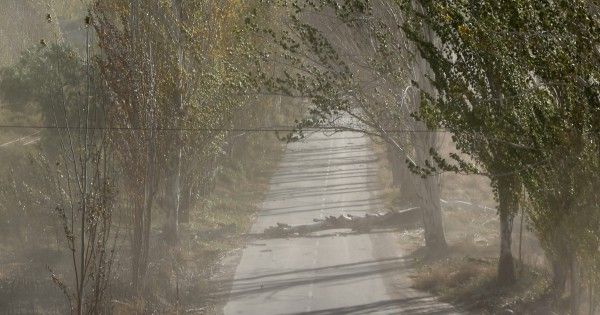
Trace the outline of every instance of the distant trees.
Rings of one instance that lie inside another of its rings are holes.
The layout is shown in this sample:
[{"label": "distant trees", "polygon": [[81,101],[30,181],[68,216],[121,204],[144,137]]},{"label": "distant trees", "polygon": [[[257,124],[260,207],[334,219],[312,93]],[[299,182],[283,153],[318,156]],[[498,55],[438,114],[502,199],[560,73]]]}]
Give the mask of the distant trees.
[{"label": "distant trees", "polygon": [[[62,126],[76,123],[77,110],[81,100],[81,94],[85,89],[84,65],[80,56],[73,48],[66,44],[48,43],[49,46],[38,45],[24,52],[13,66],[2,68],[0,72],[0,98],[10,110],[23,113],[40,113],[43,124],[47,126],[60,124]],[[42,132],[48,141],[52,131],[46,131]],[[50,149],[51,145],[45,148]]]},{"label": "distant trees", "polygon": [[22,200],[29,200],[28,208],[34,208],[36,202],[39,206],[52,207],[59,220],[48,220],[47,224],[61,230],[62,236],[57,239],[58,244],[65,246],[70,257],[70,273],[66,275],[51,270],[51,277],[65,295],[73,314],[96,313],[105,311],[109,286],[111,281],[116,237],[113,222],[114,196],[113,169],[108,131],[98,129],[105,119],[101,81],[94,79],[97,67],[93,66],[89,49],[83,57],[67,45],[52,44],[34,48],[24,53],[15,65],[0,70],[0,94],[2,101],[15,111],[40,114],[43,129],[43,151],[29,158],[32,165],[36,165],[32,171],[43,172],[37,176],[43,178],[43,184],[33,186],[30,178],[21,178],[24,187],[36,188],[30,193],[20,192]]},{"label": "distant trees", "polygon": [[409,166],[419,164],[429,158],[429,148],[438,146],[438,134],[430,133],[424,123],[415,120],[410,116],[418,109],[420,102],[419,96],[412,87],[412,81],[421,82],[425,87],[428,68],[418,60],[408,58],[408,55],[396,53],[395,49],[408,49],[410,44],[398,25],[401,21],[401,9],[384,1],[376,1],[368,3],[347,1],[294,1],[282,6],[278,10],[284,25],[273,28],[266,28],[253,21],[255,29],[270,37],[273,43],[263,63],[277,65],[277,71],[259,75],[265,92],[305,98],[312,102],[309,115],[299,122],[296,135],[290,135],[288,141],[301,137],[303,128],[321,127],[360,132],[386,144],[396,175],[396,184],[404,183],[403,193],[410,191],[415,195],[411,196],[422,209],[426,243],[430,249],[445,249],[446,245],[441,215],[439,173],[428,176],[417,176],[409,171]]}]

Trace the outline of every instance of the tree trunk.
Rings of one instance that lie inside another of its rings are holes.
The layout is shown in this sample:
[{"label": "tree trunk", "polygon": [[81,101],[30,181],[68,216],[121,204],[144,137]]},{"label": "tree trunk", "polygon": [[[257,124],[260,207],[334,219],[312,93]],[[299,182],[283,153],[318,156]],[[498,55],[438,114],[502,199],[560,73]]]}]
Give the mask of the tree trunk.
[{"label": "tree trunk", "polygon": [[[418,206],[421,208],[423,216],[423,223],[426,245],[428,249],[435,251],[444,250],[447,248],[447,244],[443,227],[440,198],[440,176],[436,174],[430,175],[424,178],[418,177],[413,174],[413,178],[418,181],[417,188]],[[411,136],[413,145],[415,148],[415,156],[417,161],[425,161],[430,159],[430,149],[438,146],[438,139],[436,133],[424,133],[414,132]],[[418,128],[422,130],[427,130],[423,124],[419,124]]]},{"label": "tree trunk", "polygon": [[[430,249],[435,251],[447,249],[447,245],[443,227],[440,199],[440,177],[436,174],[432,174],[420,180],[417,193],[419,205],[422,211],[426,245]],[[421,163],[431,159],[430,150],[439,148],[439,139],[437,133],[427,132],[411,132],[411,143],[414,150],[417,163]],[[433,74],[426,60],[422,58],[416,58],[412,67],[412,76],[414,81],[417,82],[422,89],[432,95],[436,95],[436,90],[431,83],[429,77]],[[411,106],[418,112],[421,105],[421,97],[420,93],[416,93]],[[425,25],[422,30],[422,34],[428,41],[432,41],[434,37],[431,29]],[[418,131],[429,131],[429,128],[421,121],[416,121],[413,128]]]},{"label": "tree trunk", "polygon": [[501,240],[500,245],[500,253],[498,269],[498,283],[505,285],[513,284],[516,280],[514,265],[514,261],[511,250],[511,246],[512,236],[511,238],[513,223],[513,216],[509,214],[500,213],[500,236]]},{"label": "tree trunk", "polygon": [[393,187],[398,188],[402,193],[402,179],[403,181],[401,170],[402,167],[406,167],[405,163],[400,159],[393,148],[389,147],[386,149],[392,175],[392,183]]},{"label": "tree trunk", "polygon": [[561,224],[556,224],[550,238],[553,249],[549,258],[553,273],[552,285],[551,290],[554,298],[557,300],[561,298],[565,292],[566,284],[570,269],[569,253],[570,251],[564,236],[564,231]]},{"label": "tree trunk", "polygon": [[[167,225],[165,229],[167,244],[174,245],[178,242],[179,236],[180,203],[181,195],[181,169],[182,165],[183,146],[182,142],[183,138],[180,132],[175,135],[173,160],[168,162],[172,165],[167,175],[169,179],[167,183]],[[174,22],[174,27],[177,38],[177,54],[178,74],[175,100],[176,106],[175,115],[176,123],[178,128],[183,128],[184,112],[184,104],[183,99],[184,95],[183,86],[183,68],[184,56],[181,33],[182,23],[181,0],[173,0],[172,3],[176,18]]]},{"label": "tree trunk", "polygon": [[402,156],[397,154],[397,150],[390,146],[386,149],[392,177],[392,186],[398,191],[399,195],[397,202],[397,204],[400,208],[405,207],[412,206],[418,203],[417,193],[413,183],[422,179],[411,172]]},{"label": "tree trunk", "polygon": [[564,261],[559,258],[551,258],[550,261],[552,268],[553,273],[552,284],[552,294],[555,300],[557,300],[561,298],[564,292],[565,288],[568,271],[567,266]]},{"label": "tree trunk", "polygon": [[179,223],[189,223],[190,219],[190,213],[193,201],[194,201],[193,194],[193,187],[192,183],[191,183],[193,179],[183,177],[185,178],[184,182],[182,186],[183,187],[183,191],[180,198],[180,210]]},{"label": "tree trunk", "polygon": [[588,290],[589,307],[588,314],[590,315],[594,315],[595,313],[595,304],[594,285],[593,281],[591,278],[589,279]]},{"label": "tree trunk", "polygon": [[140,266],[142,265],[142,245],[141,247],[143,236],[143,220],[141,219],[143,211],[143,206],[141,201],[141,197],[139,197],[140,200],[136,200],[134,204],[133,227],[133,238],[131,246],[132,252],[132,280],[133,288],[135,292],[139,292],[140,290],[141,270]]},{"label": "tree trunk", "polygon": [[166,191],[166,207],[167,217],[165,229],[165,236],[166,240],[169,245],[175,245],[178,241],[179,236],[178,234],[180,207],[180,177],[181,179],[180,168],[181,159],[180,155],[181,151],[178,149],[178,154],[171,159],[168,177]]},{"label": "tree trunk", "polygon": [[143,289],[143,284],[147,269],[150,238],[151,213],[153,202],[153,193],[149,183],[146,183],[143,188],[143,193],[137,194],[138,198],[137,197],[134,203],[134,208],[133,225],[134,229],[133,233],[132,252],[132,281],[134,290],[138,295]]},{"label": "tree trunk", "polygon": [[512,232],[514,217],[518,210],[518,190],[520,188],[515,177],[511,175],[498,178],[498,196],[499,206],[498,206],[500,221],[500,253],[497,276],[499,285],[509,285],[515,283],[516,279],[513,256],[511,251],[512,245]]},{"label": "tree trunk", "polygon": [[570,315],[580,315],[581,293],[580,273],[579,264],[576,255],[572,254],[570,265],[570,289],[571,293],[570,302]]},{"label": "tree trunk", "polygon": [[303,235],[315,232],[336,229],[351,229],[356,232],[367,232],[374,228],[387,228],[391,227],[402,230],[409,229],[413,229],[421,223],[422,215],[421,210],[415,207],[399,211],[391,211],[384,214],[367,214],[361,217],[348,215],[330,216],[323,219],[319,218],[312,219],[316,223],[292,226],[287,224],[278,222],[276,226],[271,226],[265,229],[262,236],[271,237],[289,237],[295,235]]},{"label": "tree trunk", "polygon": [[447,245],[443,225],[440,200],[440,195],[439,176],[435,175],[420,179],[420,190],[418,194],[419,200],[419,206],[422,212],[426,246],[430,249],[435,251],[447,249]]}]

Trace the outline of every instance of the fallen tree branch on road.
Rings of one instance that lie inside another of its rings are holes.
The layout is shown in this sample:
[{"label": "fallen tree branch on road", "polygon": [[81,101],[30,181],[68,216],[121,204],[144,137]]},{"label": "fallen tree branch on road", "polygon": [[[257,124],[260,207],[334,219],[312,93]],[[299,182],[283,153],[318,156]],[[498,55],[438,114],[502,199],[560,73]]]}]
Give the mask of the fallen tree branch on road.
[{"label": "fallen tree branch on road", "polygon": [[279,223],[275,226],[268,227],[262,234],[267,237],[284,237],[298,235],[303,235],[319,231],[338,229],[349,229],[360,232],[367,232],[374,228],[396,228],[407,229],[417,227],[421,222],[421,210],[417,207],[407,209],[398,211],[390,211],[386,213],[367,214],[361,217],[344,214],[337,217],[331,216],[321,219],[312,219],[316,223],[310,224],[293,226],[283,223]]}]

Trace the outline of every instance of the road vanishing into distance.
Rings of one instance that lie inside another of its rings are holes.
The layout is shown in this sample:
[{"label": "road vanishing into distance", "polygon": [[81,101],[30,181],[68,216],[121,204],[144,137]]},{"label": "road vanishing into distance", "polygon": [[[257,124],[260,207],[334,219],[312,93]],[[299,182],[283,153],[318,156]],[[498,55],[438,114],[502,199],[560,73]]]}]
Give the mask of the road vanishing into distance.
[{"label": "road vanishing into distance", "polygon": [[[289,238],[253,240],[243,249],[235,273],[228,299],[222,311],[225,315],[256,314],[458,314],[450,305],[439,302],[429,295],[410,288],[408,260],[398,245],[393,232],[384,232],[369,234],[354,234],[342,229]],[[304,141],[289,145],[283,159],[271,180],[270,188],[251,232],[260,233],[279,222],[292,225],[309,224],[316,218],[342,214],[361,215],[381,208],[377,180],[377,161],[368,138],[358,133],[345,132],[331,135],[316,132]]]}]

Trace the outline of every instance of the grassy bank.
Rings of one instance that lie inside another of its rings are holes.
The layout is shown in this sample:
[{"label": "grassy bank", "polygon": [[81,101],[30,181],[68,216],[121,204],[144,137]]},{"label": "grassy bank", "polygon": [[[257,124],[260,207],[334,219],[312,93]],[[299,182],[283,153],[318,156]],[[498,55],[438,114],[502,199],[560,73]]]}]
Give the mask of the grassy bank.
[{"label": "grassy bank", "polygon": [[450,249],[452,253],[442,258],[433,259],[423,258],[417,262],[417,266],[412,276],[413,282],[413,287],[439,296],[441,300],[456,305],[461,309],[476,314],[554,314],[564,314],[550,307],[551,302],[546,294],[550,277],[546,271],[524,265],[520,270],[517,283],[510,286],[499,286],[496,282],[497,259],[488,256],[480,257],[474,257],[478,252],[456,251],[454,247]]},{"label": "grassy bank", "polygon": [[[469,176],[446,173],[441,176],[441,186],[442,212],[446,237],[449,247],[446,252],[431,254],[424,249],[423,229],[401,232],[401,247],[407,250],[415,262],[412,276],[414,288],[430,292],[446,302],[452,303],[461,309],[476,314],[562,314],[564,303],[560,301],[549,301],[546,294],[549,285],[550,277],[542,251],[534,235],[527,230],[525,221],[521,230],[520,216],[516,218],[513,233],[513,253],[517,264],[518,280],[514,286],[500,287],[495,280],[499,247],[499,223],[495,209],[496,205],[488,178],[480,176]],[[378,181],[384,189],[384,203],[387,209],[399,209],[409,206],[398,189],[393,187],[389,162],[383,146],[376,144],[375,149],[379,159]],[[453,151],[450,143],[445,142],[442,148],[443,152]]]}]

